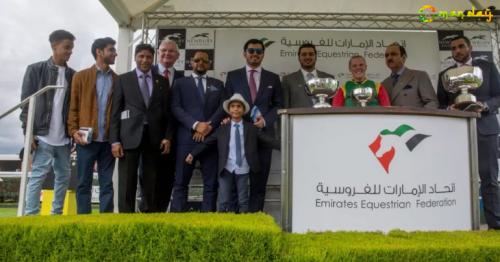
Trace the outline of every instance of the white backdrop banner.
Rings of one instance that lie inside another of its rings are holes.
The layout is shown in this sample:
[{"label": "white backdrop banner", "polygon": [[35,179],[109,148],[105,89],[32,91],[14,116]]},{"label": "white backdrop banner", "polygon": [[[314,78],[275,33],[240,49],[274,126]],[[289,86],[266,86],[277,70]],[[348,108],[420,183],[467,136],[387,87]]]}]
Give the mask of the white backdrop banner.
[{"label": "white backdrop banner", "polygon": [[406,65],[410,68],[426,71],[430,75],[435,88],[440,68],[437,32],[403,31],[364,31],[330,30],[287,30],[217,29],[215,33],[215,65],[214,69],[216,77],[224,80],[228,71],[242,67],[245,63],[243,55],[243,46],[246,41],[251,38],[261,39],[267,47],[264,60],[263,67],[282,76],[300,69],[297,54],[298,48],[304,42],[316,44],[318,54],[317,69],[330,73],[343,82],[352,79],[348,69],[348,59],[354,55],[361,55],[365,57],[368,65],[368,77],[375,81],[381,81],[390,75],[390,70],[386,67],[384,56],[386,46],[393,42],[398,42],[406,48],[408,55]]}]

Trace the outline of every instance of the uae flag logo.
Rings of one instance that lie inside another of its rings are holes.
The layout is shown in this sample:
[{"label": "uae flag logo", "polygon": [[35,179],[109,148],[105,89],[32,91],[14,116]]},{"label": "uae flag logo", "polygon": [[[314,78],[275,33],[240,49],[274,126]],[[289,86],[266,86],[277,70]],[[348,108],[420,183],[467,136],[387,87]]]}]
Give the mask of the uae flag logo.
[{"label": "uae flag logo", "polygon": [[389,136],[396,136],[400,139],[403,140],[407,148],[410,152],[414,150],[423,140],[431,136],[424,134],[419,133],[411,126],[406,124],[402,124],[397,128],[393,131],[386,129],[382,130],[372,143],[368,146],[378,160],[386,172],[389,173],[389,169],[391,162],[395,156],[396,150],[393,145],[388,149],[381,149],[383,142],[383,140]]}]

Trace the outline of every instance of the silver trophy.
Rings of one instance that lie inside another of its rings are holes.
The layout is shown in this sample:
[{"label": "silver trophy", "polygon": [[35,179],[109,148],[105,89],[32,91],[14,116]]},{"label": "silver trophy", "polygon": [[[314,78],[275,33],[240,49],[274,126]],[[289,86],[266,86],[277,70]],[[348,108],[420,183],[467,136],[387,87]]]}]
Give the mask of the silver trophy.
[{"label": "silver trophy", "polygon": [[312,106],[315,108],[329,108],[332,106],[325,100],[334,96],[339,86],[339,81],[332,78],[312,78],[306,82],[305,88],[308,95],[317,97],[319,101]]},{"label": "silver trophy", "polygon": [[359,102],[362,107],[366,107],[368,102],[372,99],[373,93],[373,89],[368,87],[358,87],[352,90],[352,96]]},{"label": "silver trophy", "polygon": [[478,103],[475,96],[469,93],[468,94],[469,90],[473,90],[480,87],[483,80],[482,71],[479,67],[469,66],[464,66],[450,69],[443,74],[442,78],[445,90],[451,93],[456,93],[460,90],[460,94],[455,98],[454,107],[460,110],[471,111],[476,111],[484,106]]}]

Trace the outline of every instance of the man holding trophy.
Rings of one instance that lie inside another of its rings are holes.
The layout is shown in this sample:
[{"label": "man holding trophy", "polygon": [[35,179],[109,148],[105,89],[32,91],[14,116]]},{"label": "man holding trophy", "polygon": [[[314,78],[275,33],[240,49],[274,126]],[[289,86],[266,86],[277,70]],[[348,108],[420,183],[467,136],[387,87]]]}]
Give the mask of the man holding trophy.
[{"label": "man holding trophy", "polygon": [[500,131],[499,125],[496,114],[500,105],[500,76],[494,64],[483,60],[473,60],[471,56],[472,48],[470,40],[464,36],[459,36],[451,40],[452,57],[457,64],[441,72],[438,85],[438,97],[441,108],[448,108],[452,110],[460,110],[473,111],[481,114],[481,117],[477,119],[477,133],[479,172],[481,183],[481,194],[483,199],[485,216],[489,229],[500,229],[500,197],[498,185],[498,156],[497,149],[498,135]]},{"label": "man holding trophy", "polygon": [[337,92],[331,104],[335,107],[343,107],[341,106],[351,107],[360,106],[364,107],[369,106],[390,106],[390,100],[388,94],[383,86],[379,83],[367,79],[366,74],[367,67],[365,57],[358,55],[350,57],[349,64],[349,70],[352,75],[352,80],[346,82]]}]

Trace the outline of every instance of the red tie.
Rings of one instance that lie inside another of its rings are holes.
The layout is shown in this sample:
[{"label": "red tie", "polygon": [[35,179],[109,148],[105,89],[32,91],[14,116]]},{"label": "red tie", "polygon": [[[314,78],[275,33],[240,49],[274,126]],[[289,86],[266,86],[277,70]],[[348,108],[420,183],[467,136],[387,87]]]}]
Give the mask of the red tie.
[{"label": "red tie", "polygon": [[163,75],[166,79],[170,86],[170,84],[169,78],[170,72],[168,69],[165,69],[163,73]]},{"label": "red tie", "polygon": [[252,102],[252,103],[254,102],[257,94],[257,89],[255,80],[254,75],[255,71],[256,73],[257,71],[252,69],[250,72],[249,86]]}]

